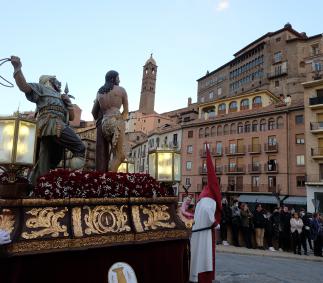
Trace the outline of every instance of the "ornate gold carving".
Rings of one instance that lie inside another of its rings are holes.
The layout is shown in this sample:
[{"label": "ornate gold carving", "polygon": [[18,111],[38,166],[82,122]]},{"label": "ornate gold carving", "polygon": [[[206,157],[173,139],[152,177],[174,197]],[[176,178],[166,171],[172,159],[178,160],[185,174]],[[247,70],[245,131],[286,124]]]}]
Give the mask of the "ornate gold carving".
[{"label": "ornate gold carving", "polygon": [[66,207],[56,212],[53,211],[59,208],[49,207],[45,208],[33,208],[25,213],[33,216],[26,221],[26,227],[32,229],[43,228],[39,230],[33,230],[30,232],[25,232],[21,234],[24,239],[33,239],[42,237],[46,235],[51,235],[51,237],[58,237],[61,232],[65,236],[69,236],[66,225],[60,225],[59,218],[63,218],[68,210]]},{"label": "ornate gold carving", "polygon": [[82,237],[83,235],[82,227],[81,214],[81,208],[77,207],[74,207],[72,211],[72,223],[75,237]]},{"label": "ornate gold carving", "polygon": [[89,235],[94,234],[104,234],[110,232],[116,233],[130,231],[131,229],[129,225],[127,225],[128,219],[127,213],[123,210],[129,206],[123,205],[119,207],[115,205],[110,206],[97,206],[92,209],[87,206],[83,207],[88,211],[84,218],[85,224],[88,226],[85,230],[85,234]]},{"label": "ornate gold carving", "polygon": [[83,247],[100,247],[113,246],[120,243],[133,243],[134,239],[134,234],[113,234],[106,236],[84,237],[86,238],[71,239],[67,238],[63,239],[43,240],[25,241],[14,243],[5,248],[8,254],[14,255],[15,254],[35,254],[35,252],[44,252],[54,250],[60,250],[79,249]]},{"label": "ornate gold carving", "polygon": [[143,233],[139,233],[135,235],[135,242],[141,242],[156,241],[165,240],[170,239],[168,240],[175,239],[188,239],[189,235],[188,230],[160,230],[158,231],[151,231]]},{"label": "ornate gold carving", "polygon": [[170,214],[166,211],[168,210],[168,206],[164,205],[150,204],[152,205],[148,205],[145,207],[141,205],[140,207],[143,211],[144,214],[148,215],[148,220],[143,222],[145,228],[143,229],[148,230],[152,229],[154,230],[159,228],[157,227],[169,228],[173,228],[177,225],[173,222],[169,223],[165,221],[170,220]]},{"label": "ornate gold carving", "polygon": [[135,228],[137,232],[144,232],[144,230],[141,223],[139,210],[139,206],[135,205],[136,206],[132,206],[132,213],[133,221]]},{"label": "ornate gold carving", "polygon": [[15,218],[11,210],[7,209],[3,209],[2,212],[2,214],[0,214],[0,229],[5,230],[9,233],[11,233],[12,232],[14,228]]}]

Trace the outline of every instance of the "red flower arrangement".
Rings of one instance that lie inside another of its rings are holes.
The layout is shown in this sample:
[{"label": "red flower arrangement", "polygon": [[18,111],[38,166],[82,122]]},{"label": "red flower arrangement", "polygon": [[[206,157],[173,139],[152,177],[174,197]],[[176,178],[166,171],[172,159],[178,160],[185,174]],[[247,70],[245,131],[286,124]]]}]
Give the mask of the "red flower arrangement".
[{"label": "red flower arrangement", "polygon": [[137,174],[108,172],[104,173],[93,171],[84,171],[80,170],[72,171],[61,169],[56,169],[39,178],[36,186],[33,191],[33,197],[38,197],[50,199],[55,198],[97,198],[106,197],[110,198],[123,197],[137,197],[170,196],[170,193],[148,174]]}]

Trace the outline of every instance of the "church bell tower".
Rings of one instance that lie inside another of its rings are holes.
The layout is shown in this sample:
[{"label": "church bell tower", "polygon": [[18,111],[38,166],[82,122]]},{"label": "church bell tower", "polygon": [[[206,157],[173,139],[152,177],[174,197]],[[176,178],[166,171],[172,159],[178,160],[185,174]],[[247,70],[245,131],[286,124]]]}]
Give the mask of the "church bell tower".
[{"label": "church bell tower", "polygon": [[154,113],[155,91],[156,85],[157,67],[156,62],[153,58],[151,53],[151,55],[149,59],[148,59],[143,67],[143,73],[142,84],[140,102],[139,108],[139,112],[143,113],[144,114],[150,114]]}]

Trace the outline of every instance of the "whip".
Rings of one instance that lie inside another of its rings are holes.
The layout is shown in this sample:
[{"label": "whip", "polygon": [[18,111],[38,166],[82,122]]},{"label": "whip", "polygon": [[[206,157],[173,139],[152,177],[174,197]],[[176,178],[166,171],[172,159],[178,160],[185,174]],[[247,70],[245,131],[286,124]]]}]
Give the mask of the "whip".
[{"label": "whip", "polygon": [[[9,81],[0,75],[0,85],[4,86],[5,87],[14,87],[14,85]],[[0,59],[0,66],[7,62],[11,61],[11,59],[9,58],[3,58],[5,59]],[[6,83],[1,82],[3,81]]]}]

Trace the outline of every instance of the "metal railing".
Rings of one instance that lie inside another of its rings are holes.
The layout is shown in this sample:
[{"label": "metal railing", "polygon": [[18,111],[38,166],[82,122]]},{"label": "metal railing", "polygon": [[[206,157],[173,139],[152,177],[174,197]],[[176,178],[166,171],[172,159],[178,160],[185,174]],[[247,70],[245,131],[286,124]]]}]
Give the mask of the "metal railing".
[{"label": "metal railing", "polygon": [[261,153],[261,144],[251,144],[253,145],[248,145],[248,152],[251,153]]},{"label": "metal railing", "polygon": [[241,146],[227,147],[226,146],[225,151],[226,155],[237,155],[244,154],[246,153],[246,149],[244,145],[239,145]]},{"label": "metal railing", "polygon": [[278,150],[278,143],[276,142],[275,144],[265,143],[264,146],[264,151],[267,152],[277,152]]},{"label": "metal railing", "polygon": [[245,173],[245,165],[225,165],[224,168],[226,173],[229,174]]}]

